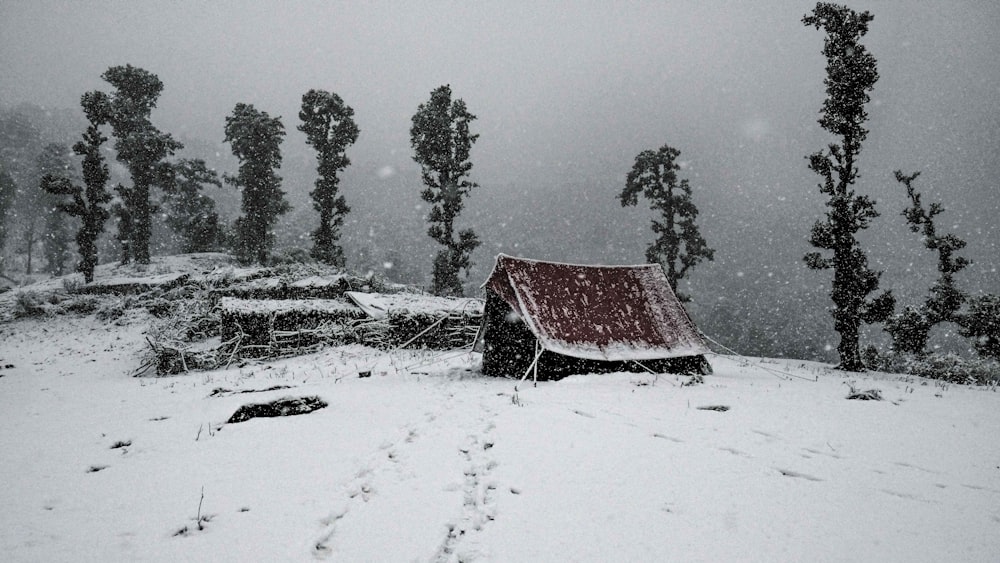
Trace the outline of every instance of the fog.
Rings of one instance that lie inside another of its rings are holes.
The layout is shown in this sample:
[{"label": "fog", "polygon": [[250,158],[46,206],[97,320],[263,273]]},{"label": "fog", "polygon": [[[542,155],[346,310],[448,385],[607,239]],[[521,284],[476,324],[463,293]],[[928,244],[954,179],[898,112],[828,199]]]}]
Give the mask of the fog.
[{"label": "fog", "polygon": [[[77,109],[82,92],[109,87],[99,77],[110,66],[129,63],[157,74],[166,86],[152,118],[164,131],[219,153],[198,155],[235,169],[222,141],[224,120],[238,101],[282,117],[286,128],[284,186],[297,209],[284,222],[288,245],[312,228],[313,213],[306,197],[313,179],[313,157],[295,127],[302,94],[313,87],[337,92],[354,110],[362,135],[347,153],[353,162],[340,185],[353,210],[345,230],[344,247],[355,267],[373,268],[394,263],[394,276],[426,280],[435,248],[425,235],[418,168],[409,145],[410,117],[434,87],[447,83],[477,116],[472,178],[480,184],[459,221],[475,227],[484,243],[476,253],[470,288],[485,278],[496,252],[563,261],[638,263],[652,237],[643,209],[623,209],[615,199],[636,154],[668,144],[679,149],[699,209],[701,230],[717,258],[693,271],[687,288],[696,320],[747,352],[827,357],[836,341],[826,309],[830,272],[809,272],[802,262],[809,227],[825,210],[813,176],[804,157],[835,140],[815,123],[824,95],[823,34],[799,22],[816,2],[501,2],[488,4],[449,2],[62,2],[25,0],[0,3],[0,103]],[[976,261],[959,279],[969,291],[1000,291],[997,268],[1000,258],[1000,64],[1000,4],[992,1],[896,1],[851,2],[876,16],[864,42],[877,59],[880,76],[869,108],[871,133],[863,149],[858,190],[877,199],[882,216],[865,236],[873,263],[885,270],[884,284],[895,288],[901,305],[919,302],[935,276],[934,259],[904,225],[905,192],[892,178],[893,169],[924,172],[917,183],[927,201],[941,201],[948,210],[939,220],[970,243],[965,254]]]}]

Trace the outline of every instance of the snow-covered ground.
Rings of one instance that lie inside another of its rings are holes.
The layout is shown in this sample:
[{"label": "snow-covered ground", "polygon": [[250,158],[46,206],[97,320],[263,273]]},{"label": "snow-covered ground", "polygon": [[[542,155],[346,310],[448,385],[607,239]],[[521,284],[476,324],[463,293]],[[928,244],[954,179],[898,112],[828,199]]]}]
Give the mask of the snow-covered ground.
[{"label": "snow-covered ground", "polygon": [[[948,386],[890,375],[848,376],[811,363],[711,357],[715,372],[700,385],[681,387],[687,377],[630,374],[584,375],[532,386],[478,375],[476,355],[409,352],[386,355],[360,346],[332,348],[310,356],[161,379],[129,377],[142,361],[146,323],[141,316],[117,325],[70,315],[0,324],[0,551],[5,561],[474,561],[998,561],[1000,550],[1000,397],[995,389]],[[330,406],[306,415],[223,424],[241,404],[307,394],[322,397]],[[880,389],[885,401],[846,400],[850,383],[858,389]],[[288,387],[257,393],[235,393],[278,386]],[[723,404],[727,411],[698,409]]]}]

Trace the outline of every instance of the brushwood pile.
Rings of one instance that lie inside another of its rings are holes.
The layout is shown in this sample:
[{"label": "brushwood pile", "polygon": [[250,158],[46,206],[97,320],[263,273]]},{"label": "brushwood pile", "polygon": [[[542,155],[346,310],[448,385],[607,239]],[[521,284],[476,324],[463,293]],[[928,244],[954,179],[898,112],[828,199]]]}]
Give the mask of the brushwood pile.
[{"label": "brushwood pile", "polygon": [[35,284],[29,289],[12,291],[0,297],[0,315],[9,318],[76,313],[93,314],[106,321],[121,324],[146,319],[152,324],[147,336],[151,355],[136,375],[168,375],[218,368],[248,360],[287,357],[309,353],[330,345],[361,344],[387,351],[399,347],[444,350],[471,345],[483,315],[483,302],[478,299],[436,297],[411,286],[387,283],[379,277],[353,275],[342,270],[315,265],[292,264],[266,268],[237,268],[225,255],[197,254],[165,258],[165,262],[144,267],[103,265],[96,280],[88,285],[72,277]]}]

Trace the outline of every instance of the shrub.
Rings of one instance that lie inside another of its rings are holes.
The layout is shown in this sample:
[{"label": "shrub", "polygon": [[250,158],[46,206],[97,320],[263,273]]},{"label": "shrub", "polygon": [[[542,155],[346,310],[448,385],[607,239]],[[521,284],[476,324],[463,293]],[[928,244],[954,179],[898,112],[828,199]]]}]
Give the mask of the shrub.
[{"label": "shrub", "polygon": [[174,301],[158,297],[145,304],[147,311],[153,316],[157,318],[164,318],[170,316],[174,309]]},{"label": "shrub", "polygon": [[894,350],[898,352],[919,354],[925,350],[930,331],[933,325],[925,311],[908,305],[902,312],[894,315],[885,322],[885,329],[892,337]]},{"label": "shrub", "polygon": [[20,318],[38,316],[45,314],[44,301],[40,295],[34,291],[19,291],[15,293],[15,298],[13,312],[15,318]]},{"label": "shrub", "polygon": [[308,250],[296,247],[284,249],[270,257],[271,265],[285,265],[308,264],[315,263],[315,261],[310,255]]},{"label": "shrub", "polygon": [[980,357],[1000,359],[1000,295],[983,295],[970,300],[969,310],[960,320],[960,333],[965,337],[970,339]]},{"label": "shrub", "polygon": [[108,302],[100,306],[97,310],[96,315],[99,320],[107,322],[116,320],[122,317],[127,310],[135,307],[135,300],[129,296],[124,298]]},{"label": "shrub", "polygon": [[97,297],[89,295],[83,295],[70,300],[69,300],[65,306],[65,310],[68,312],[86,315],[95,312],[100,305],[100,301]]},{"label": "shrub", "polygon": [[990,359],[968,359],[952,354],[940,354],[920,355],[901,353],[890,353],[879,358],[879,369],[886,372],[914,375],[957,384],[990,385],[1000,384],[1000,362]]},{"label": "shrub", "polygon": [[73,294],[79,292],[84,284],[84,280],[82,275],[70,275],[62,278],[62,283],[64,290],[68,293]]}]

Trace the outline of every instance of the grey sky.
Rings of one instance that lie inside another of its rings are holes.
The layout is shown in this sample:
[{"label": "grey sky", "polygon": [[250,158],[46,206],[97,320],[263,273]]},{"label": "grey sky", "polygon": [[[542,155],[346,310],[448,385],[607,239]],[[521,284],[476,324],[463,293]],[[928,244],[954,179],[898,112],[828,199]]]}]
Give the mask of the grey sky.
[{"label": "grey sky", "polygon": [[[821,34],[798,23],[814,2],[377,2],[196,2],[4,0],[0,9],[0,99],[74,107],[83,91],[106,86],[98,77],[109,66],[128,62],[157,73],[166,86],[155,118],[168,130],[218,141],[224,117],[238,101],[249,102],[292,123],[301,94],[314,86],[338,92],[355,110],[363,133],[355,151],[373,160],[388,159],[390,150],[408,152],[408,121],[418,103],[437,85],[448,82],[480,117],[477,167],[481,175],[502,183],[531,173],[531,166],[578,166],[586,162],[617,163],[670,137],[683,146],[685,136],[711,138],[742,134],[751,138],[788,131],[774,129],[810,121],[822,96]],[[906,119],[948,115],[945,103],[960,102],[970,114],[968,126],[980,121],[977,114],[997,107],[999,7],[993,2],[872,2],[853,4],[877,15],[868,41],[883,74],[875,99],[906,88]]]},{"label": "grey sky", "polygon": [[[354,163],[343,183],[346,197],[360,211],[387,170],[396,172],[415,185],[419,182],[410,154],[408,130],[412,114],[433,88],[447,82],[479,118],[473,129],[482,135],[473,151],[474,177],[485,188],[474,196],[486,208],[514,214],[540,213],[512,195],[570,185],[585,186],[565,197],[585,196],[611,206],[636,153],[668,143],[683,151],[710,244],[722,249],[716,261],[738,267],[748,256],[739,244],[766,245],[787,228],[789,214],[816,219],[824,208],[803,157],[832,140],[815,123],[823,95],[822,33],[799,22],[815,1],[512,2],[90,1],[2,0],[0,12],[0,101],[76,107],[83,91],[108,87],[98,76],[111,65],[130,63],[156,73],[166,85],[153,121],[176,135],[221,142],[224,117],[241,101],[285,118],[288,154],[302,153],[302,137],[294,129],[301,94],[313,87],[337,92],[355,109],[362,136],[348,152]],[[996,257],[1000,231],[997,156],[1000,152],[1000,4],[991,0],[851,1],[850,6],[876,14],[866,43],[878,60],[881,77],[870,105],[871,133],[863,155],[861,189],[875,193],[892,223],[905,202],[891,178],[892,169],[923,170],[922,189],[945,202],[960,233],[969,237],[972,255]],[[544,246],[552,258],[639,261],[644,242],[638,239],[625,256],[585,256]],[[512,238],[543,234],[549,217],[537,217],[538,231],[503,233],[499,218],[491,236],[499,249]],[[801,257],[806,232],[795,232],[792,255]]]},{"label": "grey sky", "polygon": [[[392,2],[375,4],[350,2],[37,2],[24,0],[4,3],[0,44],[1,98],[73,107],[84,90],[105,87],[98,77],[108,66],[128,62],[157,73],[166,85],[156,117],[169,130],[210,138],[220,137],[222,120],[236,102],[244,101],[292,120],[301,94],[313,86],[336,91],[355,109],[364,134],[355,149],[376,158],[387,150],[408,151],[408,119],[435,86],[448,82],[481,118],[478,166],[493,173],[532,162],[547,167],[603,156],[610,144],[614,161],[650,144],[662,143],[664,121],[685,122],[690,126],[728,113],[763,112],[765,84],[786,78],[788,64],[799,65],[810,38],[796,21],[800,6],[783,12],[695,2],[665,3],[494,3]],[[495,150],[503,161],[492,167]]]}]

